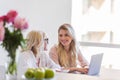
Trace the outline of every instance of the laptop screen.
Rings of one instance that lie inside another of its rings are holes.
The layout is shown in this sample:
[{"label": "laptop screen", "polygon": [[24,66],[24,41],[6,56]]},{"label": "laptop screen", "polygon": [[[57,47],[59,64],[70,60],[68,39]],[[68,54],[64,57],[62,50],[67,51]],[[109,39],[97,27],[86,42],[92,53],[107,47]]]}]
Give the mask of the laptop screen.
[{"label": "laptop screen", "polygon": [[96,54],[91,56],[91,59],[89,67],[88,75],[98,75],[100,71],[102,61],[103,53],[99,53],[101,54]]}]

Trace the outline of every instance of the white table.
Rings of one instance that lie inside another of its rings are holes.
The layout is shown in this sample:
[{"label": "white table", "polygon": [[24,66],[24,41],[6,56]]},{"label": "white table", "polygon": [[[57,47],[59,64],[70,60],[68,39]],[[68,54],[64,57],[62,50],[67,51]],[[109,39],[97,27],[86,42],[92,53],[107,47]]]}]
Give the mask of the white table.
[{"label": "white table", "polygon": [[102,80],[97,77],[95,76],[90,76],[81,74],[77,74],[67,73],[56,73],[56,79],[54,80]]},{"label": "white table", "polygon": [[[100,72],[100,75],[98,76],[91,76],[83,74],[79,74],[67,73],[56,72],[55,76],[56,77],[51,80],[120,80],[120,70],[110,69],[102,68]],[[10,79],[5,79],[8,80]],[[24,78],[24,80],[25,80],[25,79]]]},{"label": "white table", "polygon": [[102,79],[100,80],[120,80],[120,68],[119,70],[115,69],[110,69],[102,68],[100,74],[100,76],[98,76]]},{"label": "white table", "polygon": [[55,80],[120,80],[120,70],[110,69],[108,69],[102,68],[100,72],[99,76],[91,76],[83,74],[79,74],[67,73],[58,73],[57,71],[56,75]]}]

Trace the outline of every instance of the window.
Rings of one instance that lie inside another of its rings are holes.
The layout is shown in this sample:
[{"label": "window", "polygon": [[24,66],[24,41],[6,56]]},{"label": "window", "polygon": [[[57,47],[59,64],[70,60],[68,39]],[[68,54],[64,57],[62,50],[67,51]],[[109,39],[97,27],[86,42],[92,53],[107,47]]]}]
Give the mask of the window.
[{"label": "window", "polygon": [[[114,68],[120,68],[120,64],[116,63],[119,59],[120,55],[120,38],[119,36],[120,32],[118,28],[120,27],[120,8],[120,0],[72,0],[72,17],[71,21],[76,33],[77,40],[80,41],[82,48],[83,51],[88,60],[89,60],[90,56],[95,53],[98,53],[103,52],[105,54],[103,64],[104,66],[108,66]],[[89,54],[90,52],[91,54]]]}]

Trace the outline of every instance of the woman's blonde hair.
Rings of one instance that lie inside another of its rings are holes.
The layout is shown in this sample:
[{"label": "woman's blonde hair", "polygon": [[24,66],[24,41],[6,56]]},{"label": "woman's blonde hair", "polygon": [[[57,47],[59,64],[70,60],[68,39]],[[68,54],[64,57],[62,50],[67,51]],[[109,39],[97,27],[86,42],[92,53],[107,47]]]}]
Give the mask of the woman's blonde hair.
[{"label": "woman's blonde hair", "polygon": [[[58,44],[57,53],[58,53],[59,62],[61,66],[64,66],[64,67],[75,67],[76,66],[76,38],[75,38],[75,33],[74,33],[74,30],[70,24],[64,24],[60,26],[58,30],[58,36],[59,36],[59,32],[60,32],[60,30],[65,30],[68,31],[68,34],[72,39],[71,43],[70,43],[70,47],[69,47],[70,60],[67,60],[66,56],[67,57],[67,54],[66,51],[65,51],[64,46],[60,43],[60,40]],[[59,39],[58,40],[59,40]]]},{"label": "woman's blonde hair", "polygon": [[28,33],[27,38],[26,46],[26,50],[32,50],[34,54],[35,53],[38,53],[38,48],[39,50],[41,43],[42,45],[42,37],[39,31],[32,31]]}]

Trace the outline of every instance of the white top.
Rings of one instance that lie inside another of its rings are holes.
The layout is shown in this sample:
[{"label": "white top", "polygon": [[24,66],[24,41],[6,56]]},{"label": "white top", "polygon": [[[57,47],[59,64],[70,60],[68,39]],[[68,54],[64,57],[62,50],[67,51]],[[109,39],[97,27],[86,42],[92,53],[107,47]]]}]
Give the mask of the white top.
[{"label": "white top", "polygon": [[46,67],[54,69],[60,69],[59,65],[55,64],[44,51],[39,54],[37,58],[35,57],[32,51],[26,51],[24,52],[19,55],[17,67],[17,79],[21,79],[24,74],[28,68],[38,68],[37,64],[38,62],[38,58],[40,58],[39,68],[40,67]]}]

